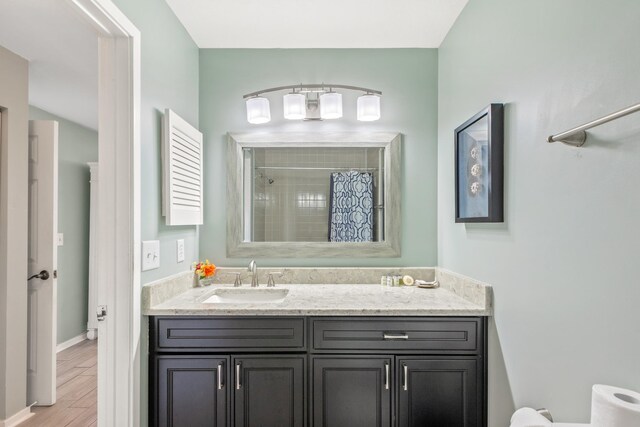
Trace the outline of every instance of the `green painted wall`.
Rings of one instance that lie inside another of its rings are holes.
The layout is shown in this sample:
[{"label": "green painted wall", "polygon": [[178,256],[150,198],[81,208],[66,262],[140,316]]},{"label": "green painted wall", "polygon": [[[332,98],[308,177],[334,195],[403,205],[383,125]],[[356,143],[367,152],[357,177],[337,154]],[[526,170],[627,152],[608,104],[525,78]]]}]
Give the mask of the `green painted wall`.
[{"label": "green painted wall", "polygon": [[[199,97],[198,74],[198,48],[164,0],[115,0],[114,2],[141,32],[141,85],[141,154],[142,158],[141,179],[142,240],[160,240],[160,268],[142,273],[141,282],[145,283],[189,269],[191,264],[198,256],[198,232],[196,226],[165,226],[165,218],[161,214],[162,193],[161,140],[161,120],[165,109],[170,108],[194,126],[198,127],[198,101]],[[185,239],[185,262],[176,263],[176,239]]]},{"label": "green painted wall", "polygon": [[[594,0],[471,0],[439,50],[438,237],[438,261],[441,266],[494,284],[495,315],[490,334],[489,398],[491,427],[506,426],[515,406],[549,407],[558,422],[588,422],[592,383],[607,383],[640,390],[640,342],[638,256],[640,199],[637,188],[640,181],[640,118],[637,114],[589,131],[589,142],[581,149],[546,142],[546,137],[640,101],[638,41],[640,37],[640,3],[627,0],[598,1]],[[505,224],[472,225],[454,224],[453,129],[490,102],[506,102],[505,207]]]},{"label": "green painted wall", "polygon": [[[114,0],[114,2],[141,32],[141,158],[141,212],[142,240],[160,240],[161,265],[159,269],[142,272],[141,279],[142,284],[175,274],[189,269],[192,262],[198,258],[198,226],[165,226],[161,211],[162,196],[161,135],[161,119],[165,108],[170,108],[194,126],[198,127],[199,93],[199,53],[196,45],[164,0]],[[140,426],[147,426],[148,377],[147,372],[148,333],[142,332],[137,353],[141,363],[140,372]],[[176,239],[185,239],[185,261],[181,263],[176,262]],[[141,331],[148,331],[147,318],[142,317]]]},{"label": "green painted wall", "polygon": [[29,107],[29,116],[30,120],[56,120],[59,124],[58,169],[58,232],[64,234],[64,245],[58,248],[58,281],[57,319],[58,327],[57,343],[61,343],[86,332],[87,318],[89,246],[90,174],[87,162],[98,160],[98,135],[95,131],[32,106]]},{"label": "green painted wall", "polygon": [[[352,258],[346,259],[259,259],[259,265],[316,266],[431,266],[436,264],[436,156],[437,120],[437,51],[433,49],[204,49],[200,51],[200,124],[205,137],[205,220],[200,232],[200,253],[215,263],[227,266],[246,265],[247,259],[227,259],[225,246],[226,226],[226,133],[244,131],[266,132],[275,131],[396,131],[404,133],[402,181],[402,254],[401,258],[365,259]],[[246,111],[242,95],[260,89],[301,82],[308,83],[330,82],[375,88],[382,91],[382,119],[372,123],[358,122],[355,118],[356,93],[343,92],[344,119],[320,122],[290,122],[282,118],[282,93],[272,94],[271,99],[272,122],[265,125],[250,125],[246,120]]]}]

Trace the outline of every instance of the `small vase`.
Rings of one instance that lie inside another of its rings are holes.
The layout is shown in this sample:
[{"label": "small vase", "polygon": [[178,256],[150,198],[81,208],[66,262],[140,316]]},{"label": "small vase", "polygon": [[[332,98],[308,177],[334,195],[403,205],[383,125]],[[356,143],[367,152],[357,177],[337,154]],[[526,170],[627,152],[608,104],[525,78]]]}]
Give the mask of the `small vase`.
[{"label": "small vase", "polygon": [[199,281],[199,286],[208,286],[212,284],[214,280],[214,278],[213,277],[209,277],[207,278],[200,278]]}]

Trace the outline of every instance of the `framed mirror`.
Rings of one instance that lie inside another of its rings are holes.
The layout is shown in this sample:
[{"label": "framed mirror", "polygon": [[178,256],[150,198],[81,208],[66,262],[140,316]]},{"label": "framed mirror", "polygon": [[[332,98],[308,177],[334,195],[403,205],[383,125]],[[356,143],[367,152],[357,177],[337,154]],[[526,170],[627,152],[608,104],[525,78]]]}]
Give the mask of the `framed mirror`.
[{"label": "framed mirror", "polygon": [[227,158],[228,171],[227,206],[227,257],[233,257],[309,258],[322,257],[400,257],[400,168],[401,134],[381,132],[376,133],[230,133],[228,137]]}]

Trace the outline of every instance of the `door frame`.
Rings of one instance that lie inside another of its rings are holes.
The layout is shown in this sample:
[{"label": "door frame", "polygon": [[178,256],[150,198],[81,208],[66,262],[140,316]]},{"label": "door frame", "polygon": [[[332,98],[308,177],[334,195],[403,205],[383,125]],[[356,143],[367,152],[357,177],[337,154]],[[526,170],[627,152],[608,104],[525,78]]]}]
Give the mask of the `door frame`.
[{"label": "door frame", "polygon": [[[98,423],[99,427],[116,426],[138,426],[140,422],[140,330],[141,318],[140,295],[140,254],[141,246],[140,223],[140,139],[141,61],[140,32],[111,0],[67,0],[68,4],[96,29],[99,40],[99,203],[97,243],[98,259],[98,305],[106,306],[107,314],[104,321],[100,322],[98,332]],[[97,315],[90,311],[89,316]]]}]

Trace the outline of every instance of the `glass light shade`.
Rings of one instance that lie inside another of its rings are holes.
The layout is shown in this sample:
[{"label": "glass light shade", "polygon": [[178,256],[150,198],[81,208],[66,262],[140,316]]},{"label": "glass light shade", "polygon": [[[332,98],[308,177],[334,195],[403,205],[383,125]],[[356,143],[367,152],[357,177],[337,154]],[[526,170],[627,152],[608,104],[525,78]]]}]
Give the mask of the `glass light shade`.
[{"label": "glass light shade", "polygon": [[284,118],[291,120],[300,120],[306,118],[306,99],[305,95],[297,93],[292,93],[284,95],[283,99],[284,111]]},{"label": "glass light shade", "polygon": [[343,114],[342,111],[342,96],[340,93],[332,92],[328,92],[320,95],[320,115],[322,119],[334,119],[341,118]]},{"label": "glass light shade", "polygon": [[375,121],[381,118],[380,108],[380,97],[376,95],[370,94],[366,94],[361,96],[357,100],[357,120],[362,121]]},{"label": "glass light shade", "polygon": [[254,124],[262,124],[271,121],[269,100],[267,98],[259,97],[254,97],[247,99],[246,103],[247,111],[247,119],[249,123]]}]

